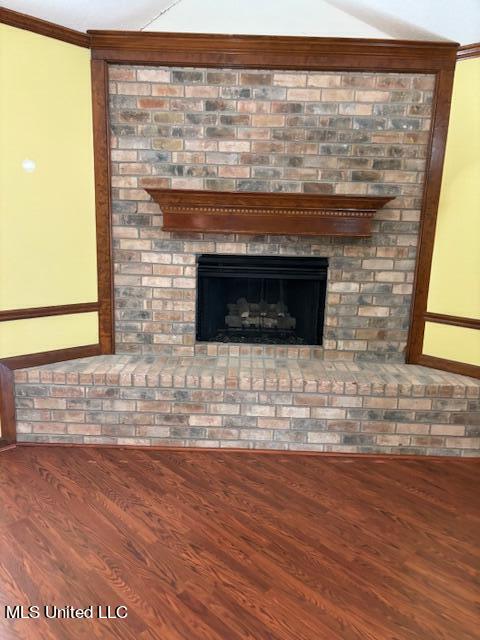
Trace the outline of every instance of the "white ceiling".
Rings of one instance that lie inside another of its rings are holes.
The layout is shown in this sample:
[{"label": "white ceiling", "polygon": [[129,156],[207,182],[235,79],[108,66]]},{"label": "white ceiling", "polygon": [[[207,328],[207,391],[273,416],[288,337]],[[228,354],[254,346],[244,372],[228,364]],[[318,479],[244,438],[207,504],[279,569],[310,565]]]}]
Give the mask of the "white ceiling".
[{"label": "white ceiling", "polygon": [[110,29],[253,34],[295,35],[436,40],[452,40],[466,44],[480,41],[480,0],[135,0],[6,0],[3,6],[81,31],[89,29]]}]

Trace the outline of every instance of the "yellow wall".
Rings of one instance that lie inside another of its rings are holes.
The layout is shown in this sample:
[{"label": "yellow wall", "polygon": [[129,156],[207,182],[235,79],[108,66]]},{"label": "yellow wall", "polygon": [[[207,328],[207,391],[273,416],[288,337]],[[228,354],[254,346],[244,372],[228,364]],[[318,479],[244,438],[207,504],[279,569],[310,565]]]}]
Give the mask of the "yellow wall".
[{"label": "yellow wall", "polygon": [[[438,216],[428,302],[428,311],[436,313],[480,319],[480,57],[458,61],[456,68],[444,170]],[[424,353],[457,361],[480,365],[480,331],[450,326],[427,324],[424,343]]]},{"label": "yellow wall", "polygon": [[476,365],[480,365],[480,333],[478,330],[448,325],[426,322],[423,351],[424,354],[464,363]]},{"label": "yellow wall", "polygon": [[98,320],[97,313],[89,313],[60,316],[45,317],[5,322],[0,323],[0,351],[3,357],[19,355],[17,345],[21,345],[23,353],[33,353],[98,343]]},{"label": "yellow wall", "polygon": [[[90,50],[5,25],[0,25],[0,297],[0,310],[97,301],[92,121],[91,106]],[[97,329],[91,315],[78,314],[67,319],[59,317],[0,324],[0,357],[97,342]],[[27,158],[35,161],[37,168],[32,174],[22,170],[22,161]],[[36,334],[34,340],[27,339],[27,326]],[[56,332],[56,339],[52,340],[52,332]]]}]

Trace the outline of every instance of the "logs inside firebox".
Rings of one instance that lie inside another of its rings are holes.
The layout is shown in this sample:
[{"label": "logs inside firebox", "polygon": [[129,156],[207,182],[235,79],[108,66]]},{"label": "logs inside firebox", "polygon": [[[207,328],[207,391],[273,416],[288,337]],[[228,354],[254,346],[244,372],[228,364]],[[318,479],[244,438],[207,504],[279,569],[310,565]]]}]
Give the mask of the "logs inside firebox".
[{"label": "logs inside firebox", "polygon": [[258,302],[248,302],[243,296],[234,303],[228,304],[228,315],[225,316],[225,325],[230,329],[277,329],[282,331],[295,329],[296,323],[296,319],[289,314],[288,309],[283,301],[279,301],[275,303],[268,303],[263,299]]}]

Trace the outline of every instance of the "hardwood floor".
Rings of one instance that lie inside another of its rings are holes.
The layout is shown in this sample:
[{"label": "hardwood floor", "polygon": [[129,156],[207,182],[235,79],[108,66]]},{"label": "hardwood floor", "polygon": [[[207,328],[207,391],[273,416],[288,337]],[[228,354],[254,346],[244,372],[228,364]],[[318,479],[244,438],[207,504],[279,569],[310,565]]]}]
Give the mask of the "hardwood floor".
[{"label": "hardwood floor", "polygon": [[[472,460],[419,460],[330,457],[297,455],[192,451],[188,452],[50,447],[19,447],[0,455],[0,639],[60,640],[82,639],[169,640],[478,640],[480,502],[479,497],[480,463]],[[126,605],[129,618],[109,620],[71,619],[39,619],[5,620],[4,604],[73,606]]]}]

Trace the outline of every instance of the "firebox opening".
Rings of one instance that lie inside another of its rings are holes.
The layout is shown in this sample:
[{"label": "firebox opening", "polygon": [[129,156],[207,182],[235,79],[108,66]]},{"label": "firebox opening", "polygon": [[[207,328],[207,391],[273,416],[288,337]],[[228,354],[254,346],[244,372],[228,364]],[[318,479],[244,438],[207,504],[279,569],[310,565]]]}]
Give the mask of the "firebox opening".
[{"label": "firebox opening", "polygon": [[306,345],[322,345],[328,262],[327,258],[307,258],[268,256],[212,255],[199,255],[198,262],[197,312],[197,327],[196,336],[198,341],[236,343]]}]

